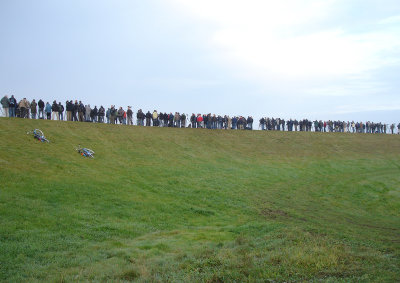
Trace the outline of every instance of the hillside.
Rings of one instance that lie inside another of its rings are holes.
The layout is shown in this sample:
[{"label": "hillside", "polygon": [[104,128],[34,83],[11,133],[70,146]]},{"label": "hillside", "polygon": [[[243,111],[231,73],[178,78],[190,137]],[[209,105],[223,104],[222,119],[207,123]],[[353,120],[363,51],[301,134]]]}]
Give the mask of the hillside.
[{"label": "hillside", "polygon": [[[188,129],[152,128],[101,124],[1,118],[0,126],[0,281],[147,281],[211,281],[269,281],[323,280],[330,282],[392,282],[399,279],[400,270],[400,136],[394,135],[292,132],[237,131]],[[79,143],[96,151],[96,159],[86,159],[73,150]],[[41,143],[25,133],[35,128],[43,130],[50,143]]]}]

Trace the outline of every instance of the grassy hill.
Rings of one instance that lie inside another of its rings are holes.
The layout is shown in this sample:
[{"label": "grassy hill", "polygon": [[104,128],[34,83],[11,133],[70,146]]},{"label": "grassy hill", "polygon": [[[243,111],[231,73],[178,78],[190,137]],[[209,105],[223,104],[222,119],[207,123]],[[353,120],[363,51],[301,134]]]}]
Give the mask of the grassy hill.
[{"label": "grassy hill", "polygon": [[[391,282],[398,280],[400,272],[400,136],[330,133],[239,131],[158,128],[1,118],[0,124],[0,281],[147,281],[207,281],[211,282],[234,281],[281,281],[322,280],[330,282],[368,281]],[[78,144],[92,148],[96,153],[96,159],[83,158],[73,150]],[[35,128],[41,128],[51,143],[41,143],[25,133]]]}]

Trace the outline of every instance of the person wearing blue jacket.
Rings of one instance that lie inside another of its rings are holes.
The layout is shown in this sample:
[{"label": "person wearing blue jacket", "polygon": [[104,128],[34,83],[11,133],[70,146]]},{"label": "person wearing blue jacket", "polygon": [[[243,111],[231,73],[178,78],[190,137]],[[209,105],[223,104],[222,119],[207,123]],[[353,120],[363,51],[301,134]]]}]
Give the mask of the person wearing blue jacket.
[{"label": "person wearing blue jacket", "polygon": [[234,129],[235,131],[237,124],[238,120],[236,116],[235,115],[232,119],[232,129]]},{"label": "person wearing blue jacket", "polygon": [[51,119],[52,106],[48,103],[50,102],[47,102],[45,108],[45,110],[47,117],[48,120],[52,120]]}]

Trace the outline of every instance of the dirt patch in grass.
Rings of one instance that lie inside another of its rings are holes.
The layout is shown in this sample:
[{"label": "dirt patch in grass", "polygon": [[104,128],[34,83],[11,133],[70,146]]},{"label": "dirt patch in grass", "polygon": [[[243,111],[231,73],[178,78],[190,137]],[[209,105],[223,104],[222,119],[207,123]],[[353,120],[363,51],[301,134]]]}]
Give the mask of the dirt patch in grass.
[{"label": "dirt patch in grass", "polygon": [[282,210],[276,210],[268,208],[263,208],[260,213],[265,217],[274,219],[280,217],[289,217],[288,213]]},{"label": "dirt patch in grass", "polygon": [[[348,223],[355,225],[364,227],[368,228],[375,229],[385,230],[398,232],[400,230],[397,228],[389,227],[385,227],[369,224],[363,223],[359,223],[349,218],[344,218],[346,219]],[[400,237],[400,234],[399,235]]]},{"label": "dirt patch in grass", "polygon": [[138,272],[135,270],[129,270],[131,271],[127,271],[123,273],[120,277],[121,279],[125,280],[132,281],[139,278],[140,276],[139,272]]}]

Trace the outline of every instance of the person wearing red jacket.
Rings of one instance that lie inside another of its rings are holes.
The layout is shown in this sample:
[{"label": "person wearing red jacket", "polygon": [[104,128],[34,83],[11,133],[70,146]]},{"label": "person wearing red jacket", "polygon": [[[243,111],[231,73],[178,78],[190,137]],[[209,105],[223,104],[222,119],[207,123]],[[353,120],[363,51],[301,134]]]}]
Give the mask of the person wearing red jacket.
[{"label": "person wearing red jacket", "polygon": [[197,119],[197,127],[199,128],[203,128],[203,118],[201,114],[198,114]]}]

